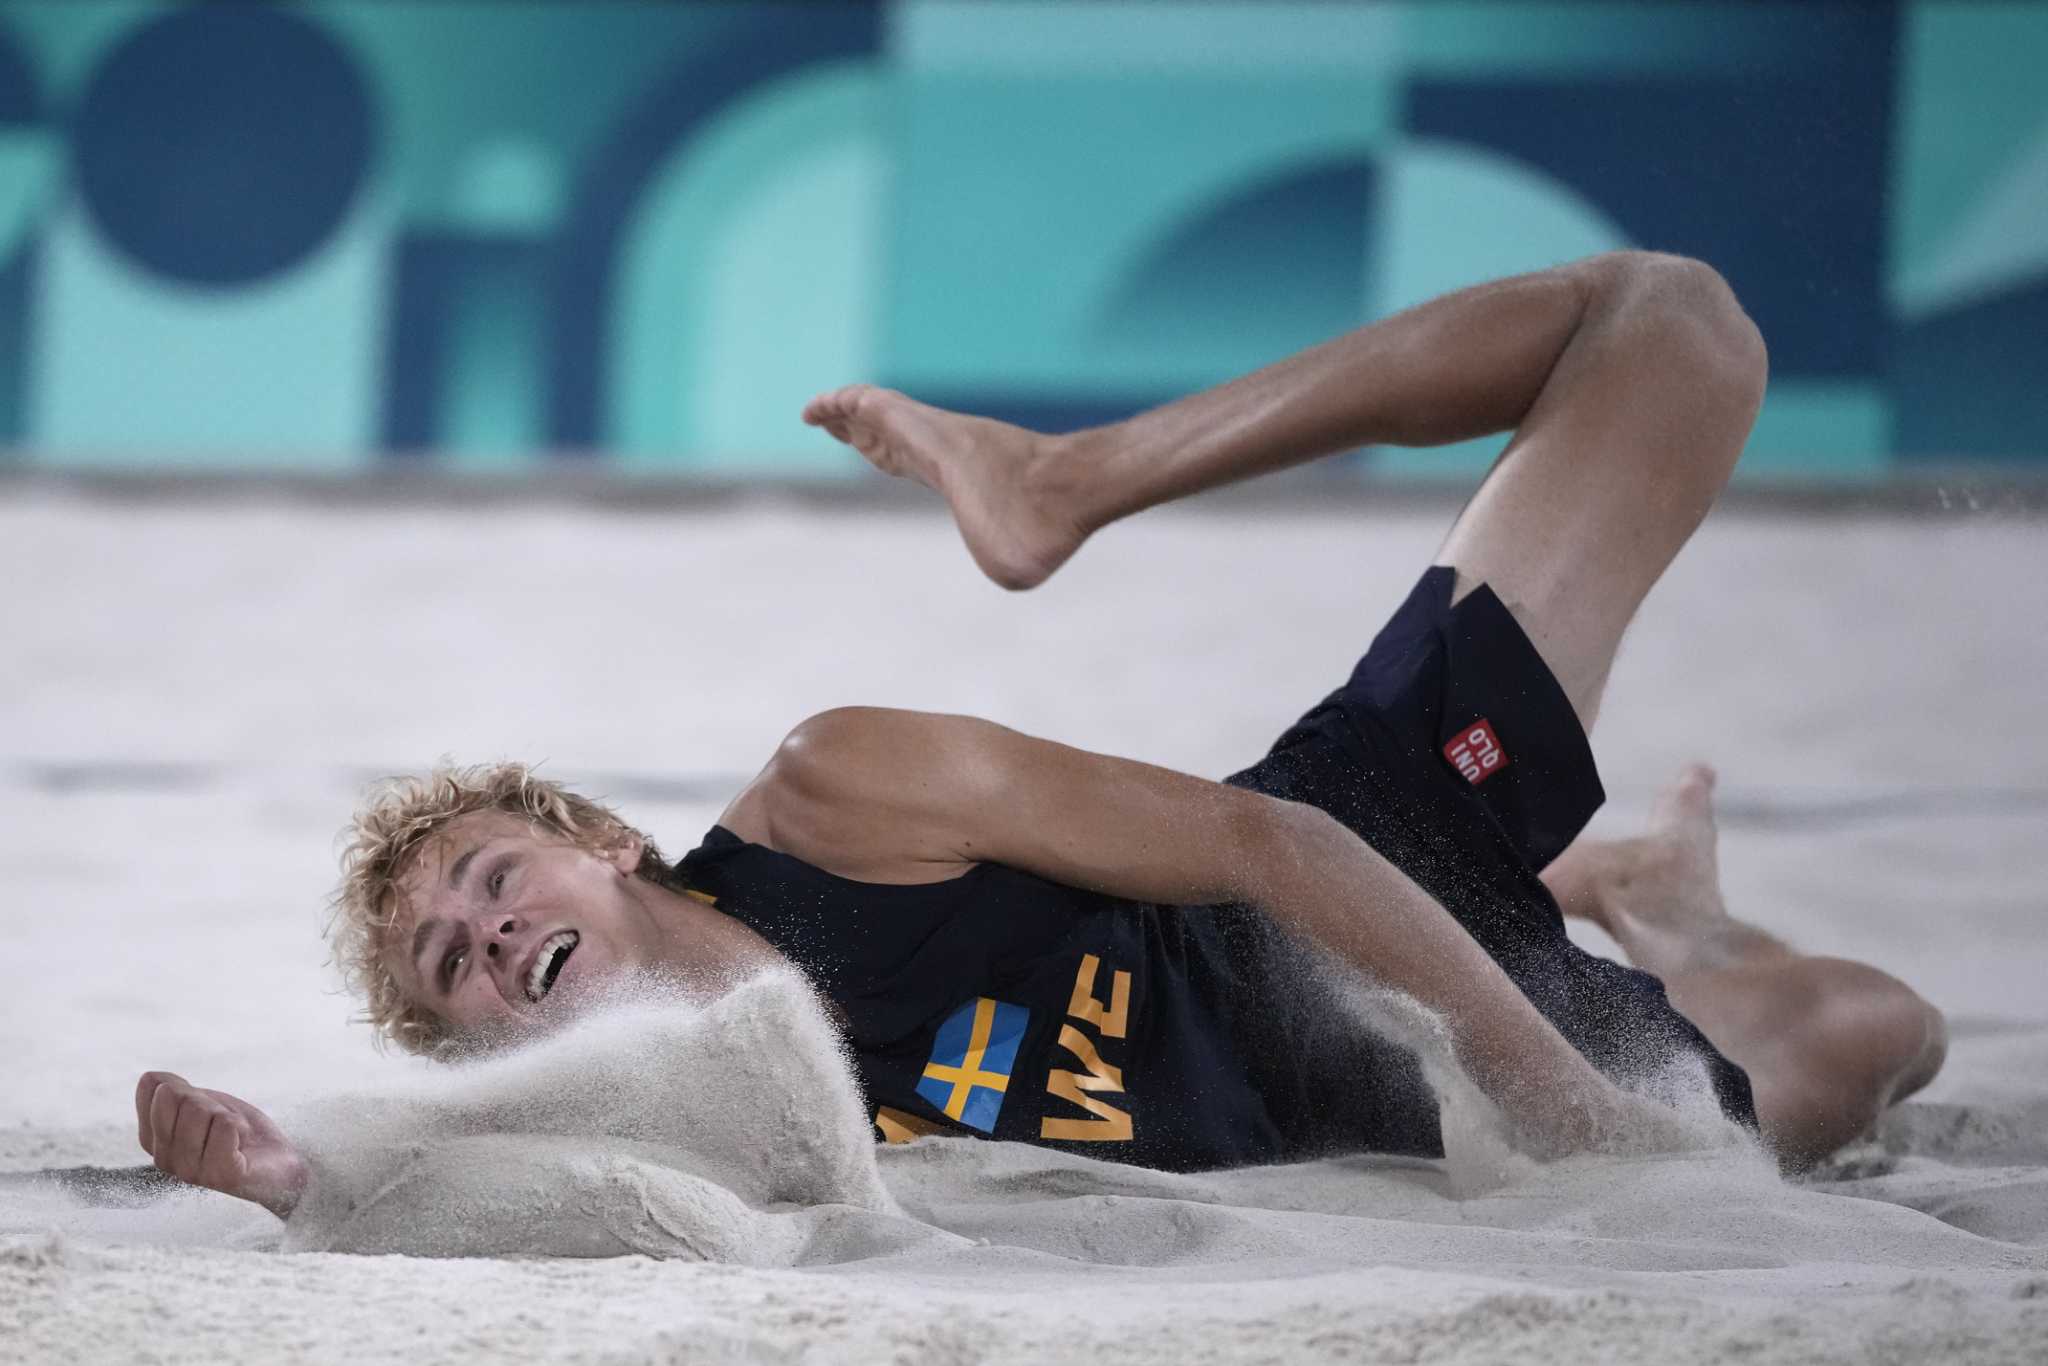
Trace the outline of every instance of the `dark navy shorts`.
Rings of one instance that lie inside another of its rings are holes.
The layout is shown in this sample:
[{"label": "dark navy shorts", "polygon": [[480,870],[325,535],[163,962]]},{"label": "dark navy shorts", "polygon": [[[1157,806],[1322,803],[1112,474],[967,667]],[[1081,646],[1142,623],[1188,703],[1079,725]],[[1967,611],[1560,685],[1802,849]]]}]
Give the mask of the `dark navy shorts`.
[{"label": "dark navy shorts", "polygon": [[[1229,779],[1232,784],[1320,807],[1343,822],[1444,906],[1499,963],[1542,1013],[1598,1068],[1624,1083],[1658,1074],[1682,1052],[1701,1058],[1724,1112],[1753,1129],[1756,1122],[1748,1077],[1670,1005],[1658,978],[1585,952],[1568,940],[1558,907],[1538,875],[1579,833],[1605,798],[1585,733],[1564,691],[1505,605],[1483,584],[1452,606],[1453,569],[1429,568],[1343,684],[1287,731],[1263,760]],[[1304,1050],[1304,1082],[1275,1081],[1276,1114],[1293,1108],[1300,1123],[1377,1149],[1414,1149],[1414,1126],[1384,1107],[1343,1104],[1351,1078],[1316,1074],[1316,1050]],[[1352,1134],[1360,1124],[1381,1132]]]}]

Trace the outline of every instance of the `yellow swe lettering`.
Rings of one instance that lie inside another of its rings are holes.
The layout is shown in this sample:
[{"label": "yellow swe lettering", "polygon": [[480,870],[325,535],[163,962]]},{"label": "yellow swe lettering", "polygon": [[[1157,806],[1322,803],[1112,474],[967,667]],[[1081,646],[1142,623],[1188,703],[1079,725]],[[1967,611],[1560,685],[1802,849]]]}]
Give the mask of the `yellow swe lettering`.
[{"label": "yellow swe lettering", "polygon": [[885,1142],[892,1144],[908,1143],[919,1137],[944,1132],[941,1125],[887,1106],[878,1107],[873,1123],[880,1132]]},{"label": "yellow swe lettering", "polygon": [[[1083,1070],[1051,1069],[1047,1081],[1048,1094],[1084,1109],[1092,1118],[1041,1118],[1041,1138],[1085,1142],[1132,1141],[1134,1130],[1131,1114],[1090,1093],[1121,1093],[1124,1089],[1121,1067],[1103,1061],[1094,1041],[1073,1023],[1064,1023],[1057,1042],[1077,1060]],[[1110,1005],[1107,1009],[1092,995],[1100,963],[1095,955],[1083,956],[1068,1010],[1072,1020],[1096,1025],[1105,1039],[1122,1039],[1127,1029],[1131,974],[1120,971],[1113,973]]]},{"label": "yellow swe lettering", "polygon": [[1073,1054],[1087,1073],[1076,1082],[1082,1090],[1120,1092],[1124,1089],[1120,1068],[1105,1063],[1100,1057],[1093,1043],[1073,1025],[1063,1025],[1059,1038],[1059,1044]]},{"label": "yellow swe lettering", "polygon": [[1109,1039],[1123,1039],[1127,1028],[1131,975],[1128,971],[1114,971],[1112,980],[1111,1003],[1107,1008],[1093,996],[1099,964],[1097,956],[1090,954],[1082,958],[1069,1006],[1069,1017],[1096,1025],[1103,1036]]},{"label": "yellow swe lettering", "polygon": [[1099,1079],[1056,1068],[1049,1073],[1048,1090],[1051,1095],[1072,1102],[1099,1118],[1085,1120],[1045,1118],[1041,1123],[1041,1138],[1074,1141],[1130,1141],[1133,1136],[1133,1125],[1129,1114],[1089,1095],[1082,1088]]}]

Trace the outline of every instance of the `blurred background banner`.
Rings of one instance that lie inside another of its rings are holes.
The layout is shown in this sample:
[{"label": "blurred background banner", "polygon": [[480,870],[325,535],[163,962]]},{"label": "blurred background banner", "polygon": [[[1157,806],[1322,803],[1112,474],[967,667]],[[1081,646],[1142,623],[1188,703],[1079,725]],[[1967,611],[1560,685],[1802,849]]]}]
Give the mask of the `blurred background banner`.
[{"label": "blurred background banner", "polygon": [[[794,421],[809,392],[860,377],[936,400],[1058,429],[1106,420],[1210,383],[1445,289],[1621,246],[1696,254],[1727,275],[1771,343],[1774,383],[1743,469],[1749,479],[1874,481],[1959,461],[2048,476],[2048,5],[1950,3],[1271,3],[505,4],[347,0],[270,6],[9,0],[0,15],[0,461],[17,469],[348,473],[406,466],[515,472],[567,466],[724,476],[853,476],[858,459]],[[1359,470],[1470,475],[1499,440],[1455,452],[1363,452]]]}]

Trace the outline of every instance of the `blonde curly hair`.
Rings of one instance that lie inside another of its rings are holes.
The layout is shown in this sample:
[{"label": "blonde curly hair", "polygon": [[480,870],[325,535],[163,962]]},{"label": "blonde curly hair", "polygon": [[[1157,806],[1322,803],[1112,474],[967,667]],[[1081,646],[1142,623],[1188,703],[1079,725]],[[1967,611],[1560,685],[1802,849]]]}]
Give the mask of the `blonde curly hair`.
[{"label": "blonde curly hair", "polygon": [[419,776],[389,778],[369,788],[343,836],[342,878],[333,896],[327,936],[345,981],[366,1003],[362,1018],[374,1027],[380,1047],[387,1038],[408,1052],[431,1056],[442,1052],[451,1041],[445,1021],[407,998],[385,954],[405,910],[398,884],[416,853],[457,818],[479,811],[501,811],[528,819],[538,830],[551,832],[594,852],[609,852],[637,835],[644,849],[635,873],[667,886],[674,874],[651,839],[627,824],[608,807],[540,777],[527,764],[505,763],[463,767],[445,766]]}]

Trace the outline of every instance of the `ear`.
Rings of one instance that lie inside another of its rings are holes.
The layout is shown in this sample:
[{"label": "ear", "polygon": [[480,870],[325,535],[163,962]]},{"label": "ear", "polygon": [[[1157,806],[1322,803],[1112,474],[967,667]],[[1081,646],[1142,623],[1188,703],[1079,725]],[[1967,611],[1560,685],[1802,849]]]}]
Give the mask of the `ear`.
[{"label": "ear", "polygon": [[602,857],[623,874],[630,875],[639,867],[644,851],[644,839],[636,832],[626,832],[616,846],[604,852]]}]

